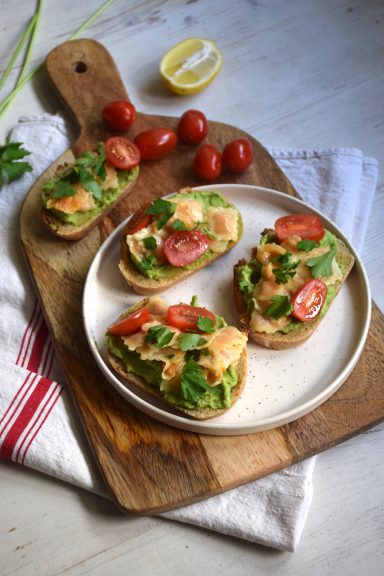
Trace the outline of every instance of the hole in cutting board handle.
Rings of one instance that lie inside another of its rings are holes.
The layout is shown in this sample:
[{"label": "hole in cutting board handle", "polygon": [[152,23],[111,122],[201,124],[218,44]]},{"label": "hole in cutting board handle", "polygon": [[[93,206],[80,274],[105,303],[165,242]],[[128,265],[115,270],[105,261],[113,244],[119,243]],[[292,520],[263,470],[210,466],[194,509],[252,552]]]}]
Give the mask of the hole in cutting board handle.
[{"label": "hole in cutting board handle", "polygon": [[85,73],[87,70],[87,64],[81,61],[77,61],[73,66],[75,72],[81,74]]}]

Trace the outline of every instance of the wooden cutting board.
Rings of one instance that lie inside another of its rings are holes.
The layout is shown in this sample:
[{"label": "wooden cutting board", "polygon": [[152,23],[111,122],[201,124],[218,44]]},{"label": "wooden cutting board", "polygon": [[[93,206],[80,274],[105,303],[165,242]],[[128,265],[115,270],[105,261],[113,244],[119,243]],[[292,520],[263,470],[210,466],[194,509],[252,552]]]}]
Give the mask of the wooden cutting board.
[{"label": "wooden cutting board", "polygon": [[[374,304],[369,335],[361,358],[350,377],[334,396],[319,408],[292,423],[269,431],[241,436],[210,436],[181,431],[151,419],[124,401],[101,374],[87,345],[82,322],[82,293],[88,268],[101,244],[117,225],[145,201],[173,192],[186,185],[202,185],[194,177],[191,165],[195,148],[180,144],[166,157],[158,161],[142,163],[139,178],[131,193],[83,240],[73,243],[54,238],[41,224],[39,218],[40,187],[50,176],[59,162],[68,161],[107,136],[100,119],[100,111],[106,102],[128,98],[124,85],[111,57],[102,45],[92,40],[75,40],[56,47],[47,57],[46,68],[49,79],[79,128],[79,138],[38,180],[27,195],[20,214],[20,232],[21,240],[67,381],[94,454],[112,494],[121,509],[147,514],[168,510],[217,494],[278,470],[326,449],[384,420],[384,396],[382,389],[384,370],[384,317]],[[235,182],[272,188],[297,197],[296,191],[261,144],[247,134],[254,144],[255,159],[251,167],[240,177],[223,176],[219,182]],[[210,121],[208,141],[222,148],[227,141],[246,134],[235,127]],[[178,119],[138,113],[136,124],[127,135],[132,138],[142,130],[158,126],[176,127]]]}]

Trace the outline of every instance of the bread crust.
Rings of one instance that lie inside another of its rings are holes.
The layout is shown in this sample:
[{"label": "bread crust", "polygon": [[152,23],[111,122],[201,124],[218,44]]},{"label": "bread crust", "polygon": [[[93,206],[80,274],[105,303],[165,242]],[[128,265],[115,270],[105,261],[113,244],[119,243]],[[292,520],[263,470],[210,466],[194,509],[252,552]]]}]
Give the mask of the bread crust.
[{"label": "bread crust", "polygon": [[81,239],[87,234],[122,200],[130,193],[137,180],[139,173],[137,169],[135,176],[119,194],[116,199],[101,212],[83,224],[79,226],[63,222],[48,210],[42,207],[40,212],[42,222],[49,231],[56,236],[69,241],[76,241]]},{"label": "bread crust", "polygon": [[[188,409],[172,404],[168,404],[173,408],[182,414],[194,420],[205,420],[216,417],[230,409],[239,398],[245,386],[247,370],[247,354],[245,349],[240,359],[236,368],[238,375],[238,383],[232,390],[232,403],[230,408],[216,409],[209,408],[195,409]],[[166,401],[160,391],[152,385],[148,383],[142,378],[136,375],[126,371],[123,362],[112,354],[108,352],[108,361],[118,375],[126,380],[132,385],[156,398],[161,400],[166,403]]]},{"label": "bread crust", "polygon": [[[160,293],[199,271],[218,259],[223,256],[241,241],[243,227],[241,219],[240,225],[239,235],[236,241],[229,242],[227,249],[223,252],[214,255],[209,259],[187,269],[175,269],[175,274],[171,277],[159,279],[149,278],[142,274],[132,260],[129,249],[126,242],[126,236],[123,232],[120,245],[120,258],[118,266],[122,275],[129,286],[137,293],[143,295],[152,295]],[[189,193],[190,189],[186,188],[179,191],[179,193]]]},{"label": "bread crust", "polygon": [[[319,317],[310,322],[303,322],[301,326],[294,330],[285,334],[281,332],[277,332],[270,334],[252,331],[249,326],[250,322],[250,315],[248,314],[246,305],[239,287],[238,281],[240,268],[246,263],[246,260],[240,260],[234,267],[234,299],[237,310],[240,316],[239,321],[242,327],[248,329],[249,333],[249,338],[264,348],[276,349],[276,350],[293,348],[305,342],[315,331],[321,322],[323,317]],[[337,238],[337,251],[336,256],[337,262],[341,265],[344,272],[342,280],[335,285],[335,298],[352,269],[354,264],[354,257],[343,241]]]}]

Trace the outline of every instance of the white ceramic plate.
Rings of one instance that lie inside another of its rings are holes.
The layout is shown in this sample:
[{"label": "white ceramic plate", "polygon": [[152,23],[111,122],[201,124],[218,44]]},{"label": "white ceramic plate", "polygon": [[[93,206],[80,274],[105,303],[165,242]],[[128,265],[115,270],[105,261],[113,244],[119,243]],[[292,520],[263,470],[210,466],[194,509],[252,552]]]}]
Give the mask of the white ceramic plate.
[{"label": "white ceramic plate", "polygon": [[162,422],[184,430],[217,435],[240,435],[265,430],[285,424],[306,414],[327,400],[345,381],[360,357],[369,328],[371,309],[371,300],[368,280],[361,261],[341,232],[322,214],[317,212],[301,201],[279,192],[254,186],[229,184],[199,187],[203,189],[218,190],[238,207],[244,219],[244,234],[240,243],[230,252],[183,282],[164,292],[162,296],[167,303],[189,302],[193,295],[198,295],[200,304],[223,316],[229,323],[238,324],[232,296],[233,265],[241,258],[248,258],[252,247],[258,243],[262,229],[272,226],[278,217],[295,212],[311,212],[319,214],[327,227],[343,239],[355,256],[356,262],[353,270],[317,331],[307,342],[294,349],[279,351],[266,350],[249,341],[247,382],[241,398],[225,414],[207,421],[194,421],[180,415],[165,404],[137,391],[124,380],[114,374],[106,362],[105,330],[123,311],[142,298],[128,288],[118,269],[120,237],[125,221],[106,240],[95,257],[86,279],[83,301],[83,315],[86,335],[93,354],[101,370],[111,384],[126,400],[145,413]]}]

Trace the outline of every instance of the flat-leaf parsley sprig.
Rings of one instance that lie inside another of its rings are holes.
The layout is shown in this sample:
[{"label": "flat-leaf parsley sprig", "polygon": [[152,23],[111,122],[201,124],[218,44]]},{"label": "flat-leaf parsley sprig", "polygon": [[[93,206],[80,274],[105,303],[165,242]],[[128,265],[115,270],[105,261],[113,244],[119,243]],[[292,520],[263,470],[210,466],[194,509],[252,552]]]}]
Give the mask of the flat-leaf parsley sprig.
[{"label": "flat-leaf parsley sprig", "polygon": [[26,172],[32,172],[32,167],[27,161],[21,161],[24,157],[30,155],[30,152],[23,148],[23,144],[20,142],[9,142],[4,145],[0,146],[0,186],[13,181],[21,177]]}]

